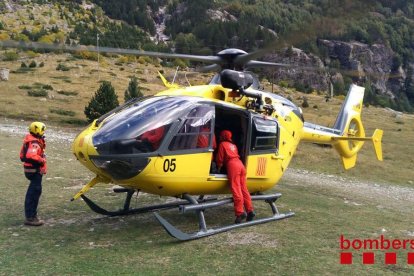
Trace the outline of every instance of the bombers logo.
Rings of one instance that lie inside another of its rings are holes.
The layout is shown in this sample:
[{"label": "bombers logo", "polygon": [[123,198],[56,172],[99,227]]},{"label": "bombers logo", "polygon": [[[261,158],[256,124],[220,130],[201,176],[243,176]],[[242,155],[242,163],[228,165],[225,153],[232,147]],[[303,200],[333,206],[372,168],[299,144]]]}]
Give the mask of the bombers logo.
[{"label": "bombers logo", "polygon": [[[414,265],[414,239],[388,239],[381,235],[380,237],[373,239],[348,239],[341,235],[340,238],[340,248],[342,252],[340,254],[340,264],[353,264],[353,251],[362,251],[362,264],[375,264],[376,255],[372,250],[378,250],[387,251],[383,253],[384,257],[384,263],[388,265],[393,265],[397,264],[397,251],[405,250],[406,251],[412,251],[406,253],[405,261],[401,260],[399,262],[405,262],[410,265]],[[377,253],[377,255],[383,255],[378,253]]]}]

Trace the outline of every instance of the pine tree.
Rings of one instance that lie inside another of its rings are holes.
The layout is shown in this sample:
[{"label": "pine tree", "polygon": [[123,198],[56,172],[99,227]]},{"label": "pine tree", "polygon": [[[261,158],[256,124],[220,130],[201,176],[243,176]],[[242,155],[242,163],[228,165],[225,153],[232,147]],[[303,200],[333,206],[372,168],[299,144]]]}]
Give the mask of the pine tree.
[{"label": "pine tree", "polygon": [[118,98],[112,85],[109,81],[103,81],[101,85],[94,95],[89,103],[85,108],[84,113],[88,119],[88,122],[92,122],[93,120],[98,118],[118,106],[119,106]]},{"label": "pine tree", "polygon": [[138,98],[143,96],[142,91],[141,93],[140,88],[138,85],[138,80],[134,75],[130,81],[127,90],[125,90],[124,97],[125,102],[133,98]]}]

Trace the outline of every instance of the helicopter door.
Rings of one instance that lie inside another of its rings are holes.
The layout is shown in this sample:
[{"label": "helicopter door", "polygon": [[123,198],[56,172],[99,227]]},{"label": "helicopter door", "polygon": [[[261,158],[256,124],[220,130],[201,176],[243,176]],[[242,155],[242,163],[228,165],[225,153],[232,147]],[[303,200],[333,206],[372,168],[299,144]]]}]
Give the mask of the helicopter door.
[{"label": "helicopter door", "polygon": [[247,162],[247,178],[272,178],[277,177],[278,173],[274,170],[279,167],[276,163],[281,161],[274,157],[276,156],[278,148],[279,127],[277,121],[270,117],[253,116],[251,122],[252,123],[250,145],[249,154]]},{"label": "helicopter door", "polygon": [[196,106],[190,110],[186,116],[181,120],[175,133],[173,133],[168,145],[167,151],[165,152],[166,156],[162,160],[163,164],[159,167],[173,176],[193,179],[194,182],[200,181],[200,179],[206,179],[209,173],[213,157],[213,141],[214,119],[215,113],[214,106],[206,104]]},{"label": "helicopter door", "polygon": [[[215,131],[215,137],[217,137],[217,148],[219,144],[219,138],[221,130],[228,130],[232,133],[232,137],[233,143],[237,146],[238,152],[240,156],[241,161],[245,164],[247,152],[247,144],[248,132],[249,118],[248,113],[243,111],[239,110],[232,109],[225,106],[216,106]],[[214,171],[210,172],[218,177],[227,178],[226,170],[223,166],[221,172]]]}]

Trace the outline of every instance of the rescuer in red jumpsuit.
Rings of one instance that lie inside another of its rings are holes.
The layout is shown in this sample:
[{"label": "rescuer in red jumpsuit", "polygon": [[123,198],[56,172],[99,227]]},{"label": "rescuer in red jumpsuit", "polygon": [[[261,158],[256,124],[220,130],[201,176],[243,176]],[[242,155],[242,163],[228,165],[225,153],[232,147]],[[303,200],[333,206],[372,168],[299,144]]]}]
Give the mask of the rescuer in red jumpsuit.
[{"label": "rescuer in red jumpsuit", "polygon": [[[200,133],[197,138],[197,148],[207,148],[209,145],[209,138],[211,129],[210,124],[210,123],[207,124],[201,127],[200,132]],[[214,134],[214,132],[212,137],[213,139],[212,144],[214,152],[213,153],[211,157],[211,163],[210,172],[212,173],[216,173],[217,169],[216,170],[216,165],[214,161],[214,157],[216,152],[217,147],[216,138]]]},{"label": "rescuer in red jumpsuit", "polygon": [[164,136],[165,130],[165,126],[162,126],[148,131],[142,134],[137,141],[141,144],[143,145],[137,147],[141,149],[144,151],[154,151],[158,149]]},{"label": "rescuer in red jumpsuit", "polygon": [[247,216],[247,221],[252,221],[255,215],[249,191],[247,190],[246,181],[246,170],[240,159],[236,145],[232,141],[232,133],[228,130],[223,130],[220,134],[220,143],[218,149],[216,160],[218,171],[224,166],[226,168],[228,177],[233,195],[234,207],[236,218],[235,223],[237,224],[242,222]]},{"label": "rescuer in red jumpsuit", "polygon": [[[197,148],[205,148],[209,146],[209,141],[210,131],[211,129],[209,124],[201,127],[199,137],[198,135],[197,144]],[[215,150],[217,147],[215,135],[213,133],[213,149]]]},{"label": "rescuer in red jumpsuit", "polygon": [[25,176],[30,182],[25,199],[25,225],[34,226],[40,226],[45,223],[37,217],[37,209],[42,190],[42,178],[45,173],[46,175],[47,169],[45,151],[46,144],[44,138],[44,132],[46,128],[44,124],[40,122],[33,122],[29,127],[29,133],[25,136],[23,145],[20,152],[20,158],[23,163]]}]

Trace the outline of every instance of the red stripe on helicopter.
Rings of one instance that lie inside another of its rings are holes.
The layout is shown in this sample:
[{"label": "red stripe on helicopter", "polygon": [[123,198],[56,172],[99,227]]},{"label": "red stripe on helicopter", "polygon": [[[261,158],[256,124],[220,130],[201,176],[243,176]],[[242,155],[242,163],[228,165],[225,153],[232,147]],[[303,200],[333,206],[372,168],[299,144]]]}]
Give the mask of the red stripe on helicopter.
[{"label": "red stripe on helicopter", "polygon": [[265,157],[258,157],[258,160],[256,172],[256,176],[264,176],[266,172],[266,168],[267,158]]}]

